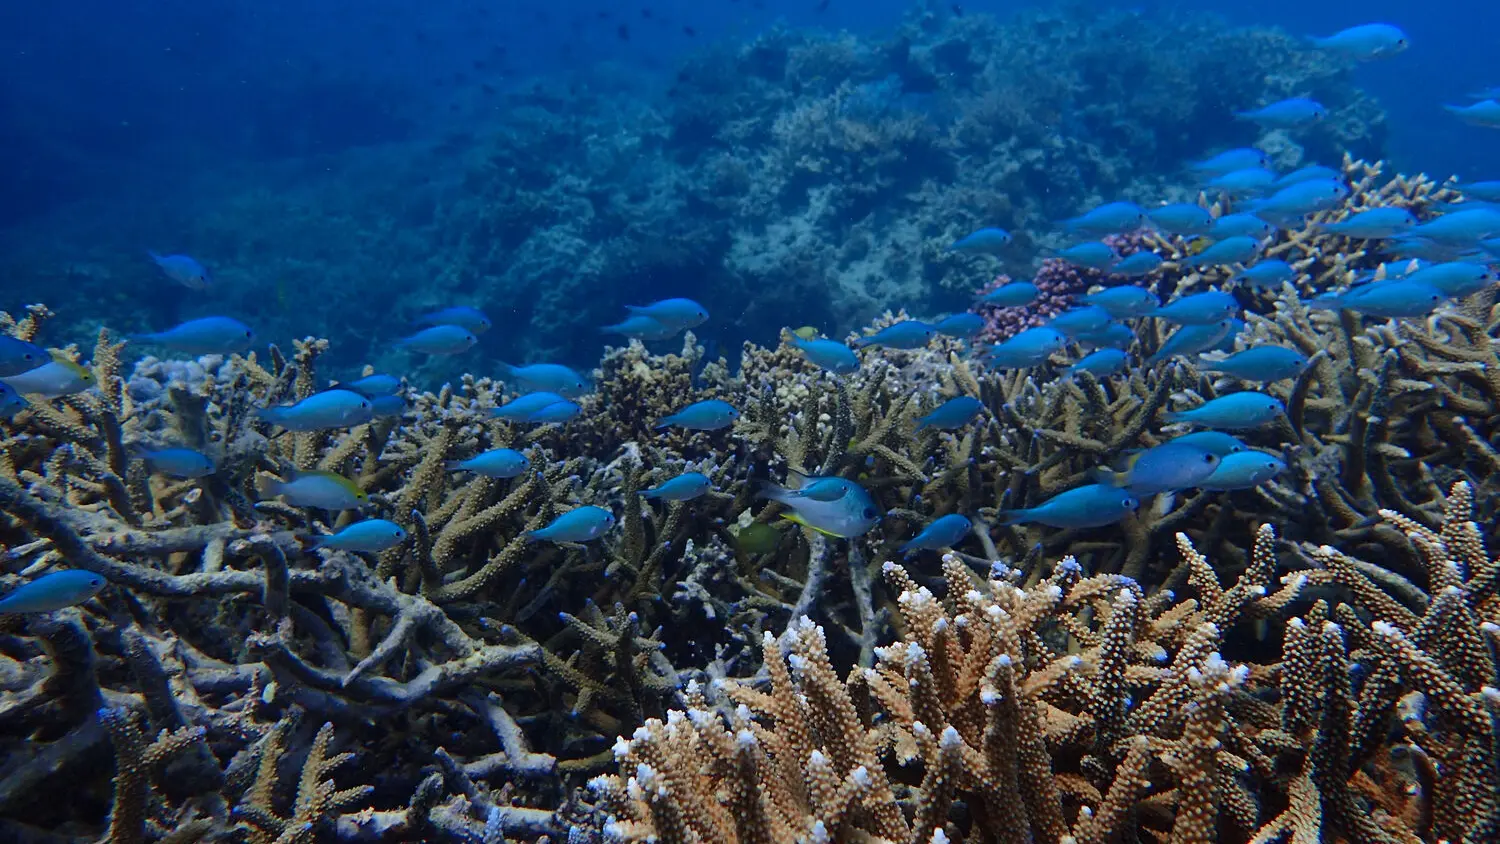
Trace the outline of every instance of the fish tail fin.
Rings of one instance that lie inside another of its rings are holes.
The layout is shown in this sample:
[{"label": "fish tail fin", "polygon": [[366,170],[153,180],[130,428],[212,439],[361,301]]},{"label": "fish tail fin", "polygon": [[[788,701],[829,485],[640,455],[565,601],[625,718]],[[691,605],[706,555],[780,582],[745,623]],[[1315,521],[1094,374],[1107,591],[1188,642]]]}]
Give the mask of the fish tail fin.
[{"label": "fish tail fin", "polygon": [[660,430],[671,426],[675,421],[675,416],[666,416],[658,419],[653,423],[652,428],[655,430]]},{"label": "fish tail fin", "polygon": [[1029,509],[1014,509],[1016,510],[997,511],[993,525],[1009,526],[1023,523],[1030,519],[1032,511]]},{"label": "fish tail fin", "polygon": [[1113,487],[1122,487],[1124,483],[1126,473],[1118,472],[1106,467],[1095,467],[1086,473],[1087,478],[1092,482]]},{"label": "fish tail fin", "polygon": [[159,263],[163,260],[162,256],[149,249],[144,251],[153,261]]},{"label": "fish tail fin", "polygon": [[513,376],[516,369],[517,368],[513,365],[503,361],[497,361],[494,365],[499,371],[501,379],[507,379]]},{"label": "fish tail fin", "polygon": [[1309,310],[1332,311],[1340,310],[1342,308],[1341,301],[1338,297],[1332,296],[1321,296],[1305,301],[1304,304]]},{"label": "fish tail fin", "polygon": [[661,492],[656,489],[648,489],[639,491],[640,495],[648,499],[655,499],[661,497]]},{"label": "fish tail fin", "polygon": [[450,460],[444,462],[445,470],[450,471],[457,471],[461,470],[463,461],[455,460]]},{"label": "fish tail fin", "polygon": [[277,425],[281,418],[280,408],[268,407],[266,408],[256,408],[253,414],[254,418]]},{"label": "fish tail fin", "polygon": [[302,543],[303,551],[313,551],[325,546],[326,542],[332,535],[327,535],[308,533],[301,533],[294,536]]},{"label": "fish tail fin", "polygon": [[758,499],[779,500],[787,495],[791,490],[786,487],[767,480],[760,481],[753,496]]},{"label": "fish tail fin", "polygon": [[254,484],[259,499],[275,498],[283,493],[287,481],[279,477],[266,475],[258,475]]},{"label": "fish tail fin", "polygon": [[1185,415],[1181,412],[1177,411],[1169,411],[1163,415],[1164,421],[1170,424],[1175,422],[1186,421]]}]

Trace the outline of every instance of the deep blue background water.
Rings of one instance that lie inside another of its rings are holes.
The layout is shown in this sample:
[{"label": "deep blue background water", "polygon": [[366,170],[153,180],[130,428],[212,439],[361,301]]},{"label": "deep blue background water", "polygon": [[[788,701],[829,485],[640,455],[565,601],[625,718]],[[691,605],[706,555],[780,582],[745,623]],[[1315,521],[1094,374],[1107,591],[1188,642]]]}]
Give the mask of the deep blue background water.
[{"label": "deep blue background water", "polygon": [[[421,136],[484,120],[481,84],[500,89],[610,61],[669,77],[678,59],[716,39],[744,40],[774,24],[867,30],[892,27],[914,4],[887,0],[780,0],[572,0],[265,0],[117,2],[113,0],[60,0],[55,3],[0,3],[0,224],[22,220],[77,197],[124,189],[146,199],[154,188],[200,172],[230,171],[247,161],[324,155],[354,146]],[[1478,87],[1500,85],[1500,4],[1467,0],[1332,2],[1220,2],[1195,7],[1216,9],[1235,22],[1277,25],[1298,34],[1325,34],[1344,26],[1376,20],[1394,21],[1410,32],[1415,46],[1401,57],[1362,67],[1358,75],[1393,114],[1392,152],[1401,169],[1500,179],[1500,132],[1464,126],[1441,112],[1440,105]],[[1003,0],[967,0],[964,12],[1003,14],[1021,5]],[[950,2],[930,4],[940,14],[952,14]],[[1148,2],[1140,6],[1171,10],[1175,4]]]}]

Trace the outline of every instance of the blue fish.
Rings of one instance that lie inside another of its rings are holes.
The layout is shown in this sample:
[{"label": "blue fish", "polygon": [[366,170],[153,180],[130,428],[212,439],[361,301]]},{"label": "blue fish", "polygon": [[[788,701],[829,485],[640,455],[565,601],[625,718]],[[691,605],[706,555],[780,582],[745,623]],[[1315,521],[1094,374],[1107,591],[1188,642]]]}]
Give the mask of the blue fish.
[{"label": "blue fish", "polygon": [[397,341],[396,346],[431,355],[453,355],[461,353],[473,347],[478,341],[476,335],[463,326],[450,324],[439,324],[422,330],[415,334]]},{"label": "blue fish", "polygon": [[336,473],[324,471],[293,472],[286,480],[276,479],[265,484],[262,489],[266,497],[280,497],[293,506],[336,511],[356,509],[368,503],[368,495],[353,481]]},{"label": "blue fish", "polygon": [[955,242],[949,247],[950,251],[989,254],[995,254],[1001,251],[1013,241],[1010,233],[1000,228],[988,227],[977,230]]},{"label": "blue fish", "polygon": [[570,398],[585,394],[588,389],[586,379],[572,368],[560,364],[542,363],[520,366],[515,366],[500,361],[499,366],[502,380],[516,381],[525,392],[551,392]]},{"label": "blue fish", "polygon": [[1149,220],[1160,230],[1170,235],[1185,236],[1206,235],[1212,228],[1215,219],[1208,210],[1195,203],[1173,203],[1148,211]]},{"label": "blue fish", "polygon": [[983,317],[977,314],[969,312],[964,312],[951,315],[937,322],[933,327],[937,332],[954,337],[971,337],[979,333],[985,327],[985,321]]},{"label": "blue fish", "polygon": [[1112,312],[1096,304],[1089,304],[1084,306],[1064,311],[1048,321],[1047,326],[1070,337],[1101,330],[1112,321]]},{"label": "blue fish", "polygon": [[12,377],[41,367],[51,362],[52,358],[47,350],[35,344],[8,335],[0,334],[0,378]]},{"label": "blue fish", "polygon": [[1139,507],[1141,501],[1127,490],[1103,484],[1090,484],[1060,493],[1036,507],[997,512],[997,524],[1014,525],[1034,522],[1057,528],[1088,528],[1105,526],[1116,523],[1134,513]]},{"label": "blue fish", "polygon": [[157,449],[143,449],[138,454],[153,474],[159,474],[182,479],[193,479],[206,477],[215,473],[217,467],[213,459],[199,451],[183,447],[172,447]]},{"label": "blue fish", "polygon": [[1286,463],[1274,456],[1261,451],[1246,450],[1223,457],[1214,472],[1197,485],[1201,490],[1226,491],[1253,488],[1271,480],[1286,469]]},{"label": "blue fish", "polygon": [[1271,187],[1277,179],[1277,174],[1265,168],[1251,168],[1244,170],[1237,170],[1214,178],[1207,182],[1207,187],[1233,196],[1243,196],[1259,193]]},{"label": "blue fish", "polygon": [[1212,176],[1249,168],[1267,168],[1271,165],[1268,155],[1259,149],[1249,148],[1236,148],[1219,153],[1205,160],[1190,164],[1189,169],[1203,174]]},{"label": "blue fish", "polygon": [[1090,241],[1066,248],[1057,253],[1057,257],[1070,264],[1083,268],[1103,271],[1110,269],[1116,260],[1116,254],[1109,245],[1099,241]]},{"label": "blue fish", "polygon": [[912,350],[925,347],[936,333],[934,327],[924,322],[916,320],[901,320],[881,329],[873,335],[859,338],[855,341],[855,348],[864,348],[872,346],[884,346],[895,349]]},{"label": "blue fish", "polygon": [[148,255],[169,279],[189,289],[202,291],[211,286],[212,280],[208,271],[201,263],[189,256],[176,254],[163,256],[148,251]]},{"label": "blue fish", "polygon": [[1066,346],[1068,338],[1060,332],[1048,327],[1037,327],[1023,330],[1001,343],[996,344],[984,353],[984,360],[992,366],[1003,368],[1025,368],[1039,365],[1044,362],[1053,354]]},{"label": "blue fish", "polygon": [[963,426],[976,419],[983,410],[982,402],[969,396],[959,396],[950,399],[926,415],[917,419],[916,430],[931,427],[943,430],[954,430]]},{"label": "blue fish", "polygon": [[400,391],[401,387],[401,379],[394,376],[376,373],[334,386],[352,391],[371,398],[392,395]]},{"label": "blue fish", "polygon": [[1464,262],[1448,262],[1426,266],[1405,276],[1404,281],[1431,285],[1450,297],[1463,298],[1473,294],[1496,282],[1497,278],[1495,271],[1491,270],[1484,265]]},{"label": "blue fish", "polygon": [[1117,472],[1102,468],[1090,472],[1092,479],[1108,485],[1128,489],[1133,496],[1141,498],[1162,493],[1194,488],[1217,469],[1221,458],[1209,450],[1191,444],[1168,442],[1131,455],[1126,470]]},{"label": "blue fish", "polygon": [[1323,180],[1337,180],[1343,175],[1340,171],[1326,166],[1314,164],[1304,166],[1280,177],[1271,187],[1278,190],[1300,182],[1322,179]]},{"label": "blue fish", "polygon": [[807,498],[815,501],[828,502],[838,500],[859,486],[855,482],[838,476],[827,477],[805,477],[799,478],[801,484],[794,489],[786,489],[786,495],[790,498]]},{"label": "blue fish", "polygon": [[830,339],[821,339],[805,340],[794,337],[788,343],[798,349],[812,363],[821,368],[839,375],[846,375],[857,371],[860,366],[859,357],[846,344]]},{"label": "blue fish", "polygon": [[1451,245],[1470,246],[1484,239],[1500,235],[1500,212],[1487,208],[1452,212],[1408,230],[1411,235]]},{"label": "blue fish", "polygon": [[610,511],[593,505],[586,505],[559,515],[545,527],[527,532],[526,536],[533,540],[578,543],[596,539],[608,532],[615,525],[615,517]]},{"label": "blue fish", "polygon": [[1444,109],[1468,124],[1490,128],[1500,128],[1500,102],[1492,98],[1466,106],[1443,105]]},{"label": "blue fish", "polygon": [[1394,319],[1424,316],[1436,309],[1446,298],[1442,291],[1428,284],[1403,280],[1370,283],[1341,294],[1320,296],[1305,303],[1308,308],[1316,310],[1347,310],[1371,316]]},{"label": "blue fish", "polygon": [[491,411],[491,417],[518,422],[527,421],[531,415],[550,405],[566,401],[564,397],[556,393],[543,391],[525,394]]},{"label": "blue fish", "polygon": [[1284,405],[1279,399],[1259,392],[1245,391],[1230,394],[1213,399],[1193,409],[1165,413],[1165,418],[1168,423],[1187,422],[1218,430],[1241,430],[1260,427],[1285,414]]},{"label": "blue fish", "polygon": [[1089,354],[1084,357],[1065,370],[1066,374],[1071,376],[1081,372],[1086,372],[1098,378],[1110,376],[1122,370],[1129,362],[1129,356],[1125,351],[1115,348],[1103,348]]},{"label": "blue fish", "polygon": [[1468,197],[1474,199],[1491,202],[1500,203],[1500,180],[1489,180],[1458,184],[1454,186]]},{"label": "blue fish", "polygon": [[653,427],[659,429],[674,426],[690,430],[705,431],[719,430],[733,425],[740,415],[739,411],[727,402],[716,399],[695,402],[670,415],[657,420]]},{"label": "blue fish", "polygon": [[616,334],[646,342],[657,342],[669,339],[678,333],[678,329],[663,324],[652,317],[641,314],[635,314],[618,323],[602,327],[601,333]]},{"label": "blue fish", "polygon": [[992,291],[979,297],[976,303],[1002,307],[1014,307],[1023,306],[1035,301],[1040,292],[1034,283],[1023,281],[1018,281],[1005,284]]},{"label": "blue fish", "polygon": [[1148,362],[1153,364],[1177,355],[1191,356],[1210,349],[1225,339],[1234,328],[1234,320],[1225,319],[1215,323],[1185,325],[1166,340]]},{"label": "blue fish", "polygon": [[340,389],[332,389],[310,396],[291,405],[259,409],[255,412],[257,417],[287,430],[299,432],[352,427],[368,422],[373,418],[373,408],[369,399],[353,391]]},{"label": "blue fish", "polygon": [[1349,196],[1349,187],[1339,179],[1312,179],[1290,185],[1277,191],[1268,198],[1247,203],[1245,210],[1259,217],[1285,220],[1300,217],[1337,206]]},{"label": "blue fish", "polygon": [[682,298],[669,298],[644,306],[626,306],[630,314],[646,316],[656,320],[662,324],[677,330],[689,329],[702,324],[709,319],[709,313],[702,305],[690,299]]},{"label": "blue fish", "polygon": [[1418,260],[1440,262],[1454,261],[1462,257],[1465,250],[1462,245],[1447,245],[1424,237],[1407,235],[1386,241],[1383,250],[1385,254],[1405,260]]},{"label": "blue fish", "polygon": [[22,410],[30,407],[30,402],[7,383],[0,381],[0,418],[9,419]]},{"label": "blue fish", "polygon": [[1080,346],[1087,350],[1104,348],[1127,349],[1133,344],[1136,338],[1135,331],[1129,326],[1119,322],[1113,322],[1098,331],[1080,335],[1075,339]]},{"label": "blue fish", "polygon": [[1203,293],[1188,295],[1150,312],[1148,315],[1184,325],[1200,325],[1220,322],[1236,314],[1241,306],[1232,294],[1220,291],[1209,291]]},{"label": "blue fish", "polygon": [[783,518],[829,536],[840,538],[853,538],[865,534],[879,521],[880,513],[874,501],[859,484],[849,481],[846,493],[835,499],[826,501],[795,494],[798,490],[790,490],[775,484],[765,484],[757,495],[778,502],[791,510]]},{"label": "blue fish", "polygon": [[1153,252],[1147,251],[1139,251],[1125,257],[1113,265],[1108,271],[1113,275],[1118,275],[1133,278],[1137,278],[1149,275],[1159,269],[1165,261],[1162,257]]},{"label": "blue fish", "polygon": [[188,321],[162,332],[131,335],[133,340],[158,344],[179,352],[196,355],[217,354],[227,354],[245,351],[254,343],[255,334],[247,325],[230,317],[207,317]]},{"label": "blue fish", "polygon": [[402,527],[388,520],[375,518],[364,520],[349,525],[334,534],[310,537],[311,543],[309,550],[326,549],[365,553],[379,553],[399,545],[406,541],[408,534]]},{"label": "blue fish", "polygon": [[1319,103],[1307,98],[1295,97],[1273,103],[1258,109],[1244,112],[1234,112],[1237,118],[1258,123],[1265,127],[1286,129],[1304,127],[1324,120],[1327,116],[1327,109]]},{"label": "blue fish", "polygon": [[1379,239],[1392,237],[1408,230],[1417,225],[1417,220],[1407,209],[1396,207],[1380,207],[1357,213],[1342,221],[1335,223],[1326,223],[1319,226],[1325,233],[1360,239]]},{"label": "blue fish", "polygon": [[1203,364],[1202,368],[1207,371],[1224,373],[1243,380],[1270,382],[1296,377],[1307,367],[1308,359],[1295,349],[1274,345],[1261,345],[1233,354],[1221,361]]},{"label": "blue fish", "polygon": [[1126,285],[1107,289],[1084,296],[1082,301],[1103,309],[1111,316],[1117,319],[1141,317],[1155,310],[1161,305],[1157,295],[1144,288]]},{"label": "blue fish", "polygon": [[476,336],[489,330],[493,325],[490,319],[479,309],[468,306],[452,306],[425,314],[417,320],[418,324],[431,325],[452,325],[462,327]]},{"label": "blue fish", "polygon": [[1277,226],[1248,212],[1224,215],[1216,220],[1208,236],[1220,241],[1234,237],[1249,237],[1258,240],[1268,237],[1275,233]]},{"label": "blue fish", "polygon": [[534,424],[556,424],[565,422],[577,416],[581,411],[581,405],[567,399],[549,404],[529,414],[523,421]]},{"label": "blue fish", "polygon": [[1233,277],[1232,281],[1249,285],[1258,288],[1275,288],[1286,282],[1292,281],[1298,276],[1293,267],[1282,259],[1265,259],[1249,266]]},{"label": "blue fish", "polygon": [[1110,202],[1097,207],[1079,216],[1063,221],[1061,226],[1073,232],[1096,236],[1130,233],[1144,228],[1149,218],[1141,207],[1132,202]]},{"label": "blue fish", "polygon": [[468,471],[484,477],[503,479],[519,476],[529,467],[529,458],[524,454],[511,448],[496,448],[461,461],[449,461],[445,467],[450,471]]},{"label": "blue fish", "polygon": [[1196,254],[1183,257],[1180,262],[1184,265],[1196,268],[1202,268],[1234,264],[1246,264],[1255,260],[1259,255],[1263,247],[1261,241],[1247,236],[1236,236],[1223,239],[1209,246]]},{"label": "blue fish", "polygon": [[84,603],[104,589],[109,583],[103,576],[82,570],[65,570],[50,573],[25,584],[12,591],[0,599],[0,614],[51,612]]},{"label": "blue fish", "polygon": [[1244,331],[1248,324],[1244,320],[1232,317],[1229,321],[1230,327],[1222,340],[1204,351],[1209,352],[1222,352],[1227,355],[1234,351],[1238,335]]},{"label": "blue fish", "polygon": [[668,501],[681,502],[697,498],[712,490],[712,481],[701,472],[687,472],[672,478],[651,489],[643,490],[640,494],[646,497]]},{"label": "blue fish", "polygon": [[904,555],[908,556],[915,552],[923,550],[937,550],[954,547],[970,534],[973,525],[968,518],[960,514],[948,514],[933,521],[916,536],[902,545],[898,550]]},{"label": "blue fish", "polygon": [[1313,38],[1311,43],[1318,48],[1336,52],[1357,60],[1369,60],[1391,56],[1404,50],[1409,46],[1409,39],[1404,31],[1393,25],[1382,23],[1373,23],[1350,27],[1326,37]]},{"label": "blue fish", "polygon": [[1244,443],[1231,435],[1217,431],[1199,431],[1174,437],[1169,443],[1195,446],[1218,456],[1222,459],[1227,456],[1241,452],[1247,449]]}]

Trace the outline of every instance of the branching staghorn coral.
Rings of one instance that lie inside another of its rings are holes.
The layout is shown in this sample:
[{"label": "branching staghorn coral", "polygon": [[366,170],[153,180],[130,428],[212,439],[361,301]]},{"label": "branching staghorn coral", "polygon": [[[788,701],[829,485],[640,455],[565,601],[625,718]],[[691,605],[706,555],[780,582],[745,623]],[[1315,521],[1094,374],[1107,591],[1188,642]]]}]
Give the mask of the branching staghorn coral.
[{"label": "branching staghorn coral", "polygon": [[[918,351],[861,350],[861,372],[840,378],[813,370],[795,348],[746,345],[738,371],[710,361],[690,337],[679,355],[652,355],[637,344],[612,354],[574,423],[526,428],[489,417],[512,394],[492,379],[466,377],[434,393],[411,393],[407,416],[328,433],[284,434],[253,418],[253,409],[316,391],[328,344],[303,340],[286,356],[141,362],[127,379],[112,337],[95,344],[97,390],[42,403],[0,424],[0,588],[63,565],[102,573],[114,584],[93,602],[49,618],[0,621],[0,824],[27,834],[71,824],[98,837],[117,816],[150,841],[179,821],[186,835],[250,834],[242,806],[266,735],[282,723],[335,724],[337,748],[358,748],[365,778],[346,768],[319,779],[337,790],[372,786],[366,804],[329,811],[314,825],[339,840],[533,838],[593,820],[567,790],[612,765],[610,743],[677,704],[689,679],[773,677],[754,644],[807,615],[824,631],[820,646],[861,722],[904,825],[870,827],[831,727],[820,750],[835,774],[829,799],[771,794],[766,822],[807,821],[877,835],[971,836],[987,810],[980,776],[953,773],[951,754],[985,753],[989,688],[1005,685],[960,627],[965,592],[937,587],[935,554],[913,555],[904,579],[879,567],[914,532],[946,512],[981,517],[941,575],[952,584],[1000,559],[1017,577],[971,584],[1010,616],[1032,612],[1013,639],[1011,683],[1031,705],[1052,770],[1051,796],[1015,796],[1035,834],[1101,840],[1122,823],[1156,837],[1366,835],[1369,810],[1389,838],[1420,841],[1494,823],[1484,792],[1494,745],[1473,714],[1492,706],[1493,563],[1471,549],[1494,540],[1493,291],[1484,291],[1427,319],[1394,323],[1306,309],[1285,290],[1250,296],[1239,347],[1276,341],[1314,358],[1302,376],[1267,388],[1287,402],[1287,421],[1243,436],[1254,447],[1278,450],[1291,468],[1274,482],[1236,493],[1185,492],[1110,529],[994,527],[992,511],[1033,504],[1084,481],[1089,471],[1173,436],[1160,413],[1246,386],[1182,358],[1108,379],[1056,377],[1070,353],[1028,372],[988,371],[952,338]],[[258,482],[309,467],[346,474],[371,495],[368,511],[401,522],[413,540],[374,557],[306,549],[305,535],[333,531],[355,519],[259,499]],[[781,507],[756,501],[757,483],[786,481],[788,469],[853,477],[870,490],[886,517],[869,535],[847,542],[779,523]],[[140,726],[136,737],[202,735],[112,816],[107,760],[104,709]],[[621,524],[602,541],[576,546],[529,543],[524,533],[585,502],[613,508]],[[1295,239],[1310,261],[1296,286],[1306,295],[1373,266],[1377,258],[1315,234]],[[1358,207],[1398,203],[1422,213],[1448,195],[1423,178],[1380,180],[1373,167],[1350,161]],[[151,476],[131,452],[136,444],[197,446],[219,460],[220,472],[197,481]],[[744,415],[731,431],[651,433],[655,417],[708,395],[732,401]],[[754,687],[726,680],[763,727],[723,712],[732,731],[754,735],[761,758],[723,758],[788,771]],[[512,480],[475,478],[446,465],[498,445],[526,451],[531,470]],[[646,503],[638,491],[688,468],[710,474],[715,493],[688,503]],[[958,431],[915,430],[916,418],[955,395],[980,397],[986,412]],[[933,681],[965,692],[938,705],[906,692],[923,661],[885,646],[895,635],[920,646]],[[78,771],[89,770],[70,816],[22,811]],[[948,633],[924,632],[908,596],[941,593]],[[1158,291],[1222,283],[1222,273],[1186,274],[1167,268]],[[1429,562],[1432,534],[1466,572],[1457,580]],[[36,307],[25,320],[0,319],[19,336],[37,336],[50,312]],[[314,729],[288,731],[290,765],[314,748]],[[299,834],[284,792],[266,829]],[[1027,610],[1019,598],[1056,587],[1060,603]],[[1293,682],[1337,674],[1344,663],[1361,666],[1347,684]],[[1473,502],[1473,528],[1449,530],[1461,501]],[[1146,331],[1136,351],[1150,355],[1162,338]],[[641,806],[615,814],[644,823]],[[1043,564],[1063,553],[1079,567]]]},{"label": "branching staghorn coral", "polygon": [[[1497,673],[1484,636],[1496,630],[1495,571],[1466,515],[1466,490],[1454,489],[1445,531],[1435,534],[1393,513],[1387,515],[1449,579],[1475,572],[1462,586],[1450,586],[1420,620],[1409,612],[1400,627],[1373,609],[1374,621],[1349,605],[1319,601],[1287,623],[1284,659],[1272,665],[1232,664],[1218,653],[1240,619],[1278,617],[1326,572],[1287,575],[1273,594],[1266,590],[1277,564],[1273,531],[1260,528],[1247,572],[1226,589],[1184,535],[1177,537],[1196,597],[1178,601],[1169,591],[1146,596],[1134,581],[1109,574],[1084,578],[1070,559],[1030,590],[993,577],[981,585],[954,556],[945,561],[946,598],[939,600],[892,563],[885,574],[900,591],[904,639],[878,651],[878,664],[840,679],[829,659],[823,631],[804,619],[780,639],[766,635],[768,688],[724,682],[732,709],[716,712],[698,690],[689,690],[689,709],[649,723],[617,747],[623,775],[593,781],[611,841],[1111,841],[1143,835],[1176,841],[1374,840],[1385,841],[1482,840],[1500,819],[1495,786]],[[1329,548],[1315,552],[1333,579],[1364,578]],[[1351,657],[1374,668],[1353,674]]]}]

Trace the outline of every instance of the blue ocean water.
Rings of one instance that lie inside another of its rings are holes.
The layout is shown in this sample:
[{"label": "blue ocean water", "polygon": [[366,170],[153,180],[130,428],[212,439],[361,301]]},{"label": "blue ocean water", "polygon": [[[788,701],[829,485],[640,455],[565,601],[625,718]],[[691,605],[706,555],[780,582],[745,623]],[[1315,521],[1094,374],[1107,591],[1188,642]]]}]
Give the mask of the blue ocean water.
[{"label": "blue ocean water", "polygon": [[[539,336],[566,327],[556,314],[537,321],[536,290],[474,278],[526,259],[503,229],[526,219],[475,226],[452,202],[475,188],[475,167],[497,134],[512,133],[518,146],[501,155],[555,155],[559,168],[578,170],[577,150],[548,148],[548,119],[592,121],[613,110],[622,133],[673,108],[670,86],[705,72],[704,56],[731,54],[770,30],[846,33],[879,41],[906,20],[1015,16],[1037,8],[1053,9],[1071,26],[1111,13],[1131,31],[1118,55],[1120,74],[1135,72],[1126,41],[1162,52],[1203,48],[1151,37],[1172,21],[1210,12],[1229,26],[1272,27],[1300,38],[1376,19],[1397,22],[1411,34],[1412,47],[1398,57],[1353,68],[1349,79],[1376,98],[1387,115],[1377,150],[1402,170],[1480,179],[1500,174],[1493,130],[1466,126],[1439,108],[1500,80],[1490,58],[1500,11],[1491,5],[1453,0],[1416,6],[1394,2],[1301,4],[1278,0],[1198,6],[1150,1],[1124,10],[1107,3],[853,2],[846,0],[639,0],[630,4],[465,0],[412,4],[392,0],[205,4],[175,0],[136,6],[91,0],[64,4],[8,4],[0,13],[0,218],[6,238],[0,258],[17,293],[67,307],[82,329],[106,322],[104,312],[79,313],[104,296],[120,331],[139,331],[219,308],[277,326],[276,334],[325,334],[343,342],[348,364],[375,357],[414,313],[458,299],[513,313],[499,321],[518,338],[488,352],[496,359],[553,355],[584,362],[585,346]],[[662,245],[677,257],[621,257],[607,248],[612,238],[630,236],[628,216],[612,228],[584,228],[576,261],[615,264],[607,273],[592,266],[608,305],[686,290],[729,250],[726,242]],[[153,285],[144,250],[192,252],[224,277],[215,301]],[[937,123],[949,118],[938,95],[893,90],[860,88],[889,107],[917,110]],[[768,341],[778,315],[755,313],[717,327],[724,345],[752,336]],[[1242,104],[1225,102],[1214,118],[1192,111],[1187,123],[1155,126],[1164,138],[1223,128],[1207,125]],[[833,330],[847,330],[882,297],[842,310],[807,306]],[[1066,111],[1044,118],[1062,135],[1097,133]],[[615,150],[616,164],[585,163],[625,180],[631,150]],[[673,176],[637,173],[636,201]],[[579,304],[580,323],[599,323],[615,312]],[[1108,76],[1111,45],[1091,44],[1099,70]],[[1166,177],[1164,162],[1141,160],[1142,176]],[[755,302],[727,295],[717,305],[752,312]],[[584,213],[580,208],[537,209],[533,218]],[[778,308],[795,306],[804,291],[779,297]],[[1225,77],[1225,90],[1241,89],[1247,80]],[[1245,75],[1246,65],[1225,63],[1226,73]],[[458,249],[471,253],[467,263],[447,260]],[[359,220],[342,232],[329,221]],[[300,297],[317,290],[319,309]],[[567,302],[543,309],[567,315]]]}]

